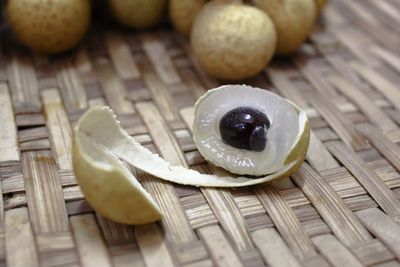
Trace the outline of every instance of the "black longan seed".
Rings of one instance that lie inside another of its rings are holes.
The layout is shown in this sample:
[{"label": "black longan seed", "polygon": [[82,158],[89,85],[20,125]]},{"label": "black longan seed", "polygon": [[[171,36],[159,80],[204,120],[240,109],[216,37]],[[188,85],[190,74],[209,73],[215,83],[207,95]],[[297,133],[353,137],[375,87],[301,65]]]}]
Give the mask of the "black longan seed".
[{"label": "black longan seed", "polygon": [[250,150],[259,152],[264,150],[267,140],[266,136],[267,130],[270,126],[270,122],[265,114],[253,108],[247,107],[238,107],[226,113],[220,120],[219,128],[222,140],[226,143],[236,148]]}]

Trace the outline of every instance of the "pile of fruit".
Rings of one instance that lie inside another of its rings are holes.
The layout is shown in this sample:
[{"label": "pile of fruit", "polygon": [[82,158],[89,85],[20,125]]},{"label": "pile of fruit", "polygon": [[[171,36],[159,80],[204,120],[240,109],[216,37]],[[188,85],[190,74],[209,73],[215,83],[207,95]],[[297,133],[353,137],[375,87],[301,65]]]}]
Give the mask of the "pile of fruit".
[{"label": "pile of fruit", "polygon": [[85,34],[89,26],[93,6],[102,5],[104,10],[109,10],[115,20],[126,27],[134,29],[145,29],[153,27],[163,22],[165,14],[169,14],[169,18],[175,29],[190,38],[192,50],[200,66],[209,74],[219,79],[232,81],[245,79],[257,74],[267,65],[274,55],[288,55],[296,51],[310,33],[318,15],[325,4],[326,0],[254,0],[250,1],[230,0],[114,0],[99,1],[81,0],[7,0],[7,21],[20,42],[35,52],[47,54],[61,53],[76,46]]}]

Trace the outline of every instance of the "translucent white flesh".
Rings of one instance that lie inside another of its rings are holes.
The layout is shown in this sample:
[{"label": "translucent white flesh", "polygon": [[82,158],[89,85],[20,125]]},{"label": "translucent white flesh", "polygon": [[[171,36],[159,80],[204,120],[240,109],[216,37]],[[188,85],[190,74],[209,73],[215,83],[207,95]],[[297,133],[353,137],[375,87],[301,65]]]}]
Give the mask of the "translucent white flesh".
[{"label": "translucent white flesh", "polygon": [[[255,175],[257,176],[270,174],[282,169],[287,155],[295,142],[299,132],[299,115],[297,110],[288,102],[283,98],[271,92],[265,90],[243,85],[226,85],[213,90],[209,90],[197,103],[195,109],[195,119],[193,123],[193,137],[198,149],[205,158],[216,165],[235,173],[245,175]],[[265,114],[272,123],[267,133],[267,143],[265,149],[259,152],[235,148],[223,142],[219,130],[219,124],[222,117],[228,112],[236,107],[251,107]]]},{"label": "translucent white flesh", "polygon": [[[162,179],[177,183],[198,186],[231,187],[245,186],[262,183],[280,177],[285,177],[303,158],[290,162],[275,173],[257,179],[244,177],[236,177],[202,174],[196,171],[185,168],[181,166],[172,166],[166,161],[142,146],[124,131],[120,125],[111,109],[107,107],[94,107],[85,113],[79,120],[75,128],[75,138],[82,138],[82,134],[100,147],[105,151],[109,151],[109,156],[115,156],[124,160],[133,166]],[[81,146],[79,149],[85,150],[87,147]],[[303,124],[298,128],[304,128]],[[300,111],[300,115],[305,115]]]}]

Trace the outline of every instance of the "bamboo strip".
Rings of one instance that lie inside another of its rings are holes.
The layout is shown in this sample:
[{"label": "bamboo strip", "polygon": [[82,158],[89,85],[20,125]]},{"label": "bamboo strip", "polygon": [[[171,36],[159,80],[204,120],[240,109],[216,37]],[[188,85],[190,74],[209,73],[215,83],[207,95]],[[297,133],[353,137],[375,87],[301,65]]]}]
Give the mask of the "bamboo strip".
[{"label": "bamboo strip", "polygon": [[[336,38],[337,37],[341,44],[348,48],[355,57],[363,64],[367,64],[373,66],[379,65],[378,60],[369,53],[366,48],[369,44],[374,43],[367,36],[361,33],[358,29],[354,28],[340,27],[342,28],[333,29],[333,32]],[[342,11],[336,11],[341,12]]]},{"label": "bamboo strip", "polygon": [[80,200],[69,202],[66,203],[67,212],[69,216],[79,215],[82,214],[86,213],[93,212],[93,210],[91,206],[83,199],[84,200]]},{"label": "bamboo strip", "polygon": [[133,266],[138,267],[145,267],[145,264],[143,260],[140,252],[136,244],[122,242],[122,243],[113,244],[112,246],[109,246],[109,248],[112,260],[113,266],[124,267],[129,267]]},{"label": "bamboo strip", "polygon": [[313,243],[315,244],[317,248],[329,261],[333,266],[338,267],[361,267],[363,266],[361,262],[344,246],[332,235],[321,235],[312,239]]},{"label": "bamboo strip", "polygon": [[301,228],[300,223],[293,211],[283,199],[275,188],[269,184],[264,184],[254,188],[256,194],[262,204],[268,213],[281,235],[295,255],[301,260],[316,256],[317,254],[311,242],[311,241]]},{"label": "bamboo strip", "polygon": [[338,73],[345,78],[345,80],[349,81],[355,85],[359,88],[363,90],[366,88],[361,79],[353,69],[348,65],[347,60],[340,55],[336,53],[323,53],[325,58],[329,63],[329,64],[333,66]]},{"label": "bamboo strip", "polygon": [[[373,46],[371,49],[372,52],[382,59],[396,70],[399,72],[400,72],[400,58],[393,53],[379,46]],[[379,1],[381,2],[378,2],[383,4],[385,2]],[[399,17],[397,18],[400,18],[400,13],[399,11]],[[396,9],[390,9],[394,11]],[[376,2],[374,1],[373,1],[374,3]]]},{"label": "bamboo strip", "polygon": [[98,98],[90,99],[88,102],[89,107],[99,106],[103,106],[107,104],[106,103],[104,99],[105,98],[100,97]]},{"label": "bamboo strip", "polygon": [[212,261],[208,259],[204,260],[202,260],[197,262],[191,263],[184,265],[182,266],[185,267],[213,267],[214,265]]},{"label": "bamboo strip", "polygon": [[176,266],[172,257],[169,252],[164,238],[161,231],[156,224],[146,224],[148,225],[136,226],[135,229],[135,236],[137,240],[140,249],[142,253],[143,259],[147,267],[157,267],[162,266],[169,267]]},{"label": "bamboo strip", "polygon": [[[4,232],[5,217],[4,200],[3,194],[1,193],[0,196],[0,230]],[[3,192],[2,189],[2,185],[0,182],[0,192]]]},{"label": "bamboo strip", "polygon": [[374,265],[374,267],[400,267],[400,263],[397,262],[399,261],[389,261],[387,262],[382,262],[378,264]]},{"label": "bamboo strip", "polygon": [[191,226],[195,230],[201,227],[218,223],[218,221],[210,207],[202,194],[196,194],[184,197],[180,199]]},{"label": "bamboo strip", "polygon": [[331,266],[322,256],[318,255],[306,259],[301,262],[302,266],[313,267],[326,267]]},{"label": "bamboo strip", "polygon": [[372,209],[367,209],[360,211],[356,213],[359,218],[368,229],[370,231],[386,245],[396,257],[400,261],[400,225],[395,222],[389,217],[377,208]]},{"label": "bamboo strip", "polygon": [[223,267],[240,267],[244,266],[238,256],[235,252],[219,226],[215,225],[213,226],[209,226],[200,228],[199,231],[200,236],[207,246],[211,256],[214,261],[218,266]]},{"label": "bamboo strip", "polygon": [[108,104],[112,108],[116,114],[134,114],[135,112],[133,105],[127,98],[127,92],[126,88],[123,83],[119,80],[110,63],[107,59],[101,58],[94,62],[94,66],[95,72],[98,78]]},{"label": "bamboo strip", "polygon": [[63,98],[63,102],[65,107],[68,111],[72,111],[78,109],[83,109],[87,108],[87,98],[85,90],[81,80],[77,72],[72,64],[69,61],[65,60],[58,64],[58,72],[57,76],[60,87],[60,91]]},{"label": "bamboo strip", "polygon": [[[343,1],[344,6],[342,9],[344,14],[350,17],[360,29],[365,31],[371,39],[374,38],[376,42],[380,43],[382,45],[395,51],[399,47],[399,43],[397,38],[393,35],[393,31],[397,33],[397,28],[388,30],[386,27],[383,27],[379,24],[372,23],[371,20],[366,18],[365,14],[368,14],[368,11],[359,6],[349,4],[348,1]],[[363,11],[359,10],[365,10]]]},{"label": "bamboo strip", "polygon": [[208,253],[204,244],[200,240],[196,240],[196,241],[189,243],[182,244],[175,247],[175,255],[178,261],[179,265],[183,265],[187,264],[191,262],[195,262],[203,260],[209,258]]},{"label": "bamboo strip", "polygon": [[286,266],[287,267],[300,267],[301,265],[293,255],[283,240],[274,228],[268,228],[267,229],[263,229],[252,232],[252,237],[257,247],[261,252],[262,256],[269,266],[274,267]]},{"label": "bamboo strip", "polygon": [[385,96],[388,101],[398,110],[400,110],[400,93],[394,84],[383,76],[377,72],[370,68],[364,65],[362,65],[356,62],[352,62],[350,65],[361,77],[367,81],[372,85]]},{"label": "bamboo strip", "polygon": [[0,120],[2,124],[1,126],[0,145],[0,166],[1,166],[8,162],[19,161],[20,159],[19,151],[18,146],[17,132],[16,125],[13,112],[11,100],[8,87],[6,83],[0,83]]},{"label": "bamboo strip", "polygon": [[9,210],[16,208],[19,208],[25,206],[27,203],[26,197],[25,193],[16,193],[18,194],[14,194],[6,199],[4,199],[4,208],[6,211]]},{"label": "bamboo strip", "polygon": [[150,176],[145,173],[140,173],[139,177],[141,178],[141,181],[146,190],[150,192],[153,197],[158,204],[164,216],[163,215],[162,221],[168,235],[174,243],[181,243],[190,242],[196,240],[196,237],[190,225],[179,200],[173,187],[171,184],[160,180],[160,179]]},{"label": "bamboo strip", "polygon": [[384,183],[379,177],[368,165],[361,161],[357,155],[349,149],[342,144],[337,142],[333,142],[326,145],[331,153],[343,163],[346,167],[357,179],[374,199],[384,211],[390,215],[390,216],[399,218],[400,212],[400,201],[388,187]]},{"label": "bamboo strip", "polygon": [[395,258],[392,254],[379,240],[375,239],[372,239],[365,242],[358,244],[350,249],[352,250],[352,251],[362,263],[366,266],[371,266],[378,263],[392,260]]},{"label": "bamboo strip", "polygon": [[74,216],[73,215],[70,219],[71,226],[76,248],[79,256],[80,262],[82,267],[95,267],[102,266],[107,267],[112,266],[110,257],[106,247],[101,237],[101,234],[95,220],[94,216],[90,214]]},{"label": "bamboo strip", "polygon": [[96,218],[100,228],[103,236],[107,244],[115,244],[129,242],[129,243],[134,242],[134,227],[129,225],[119,224],[101,216],[100,214],[96,213]]},{"label": "bamboo strip", "polygon": [[369,1],[386,14],[390,16],[395,22],[400,23],[400,13],[398,9],[394,8],[395,7],[388,2],[382,1]]},{"label": "bamboo strip", "polygon": [[395,168],[400,172],[400,152],[399,148],[396,144],[392,142],[383,134],[373,127],[367,124],[359,125],[359,128],[372,144],[393,166]]},{"label": "bamboo strip", "polygon": [[50,233],[38,234],[36,235],[36,239],[38,250],[41,254],[44,253],[54,252],[57,251],[62,252],[65,250],[72,250],[75,248],[73,239],[71,233],[72,232],[52,232],[54,233]]},{"label": "bamboo strip", "polygon": [[332,232],[330,228],[328,226],[323,220],[318,218],[319,219],[315,219],[307,221],[303,221],[301,224],[301,225],[304,229],[304,230],[309,237],[312,238],[316,236],[327,234],[331,234]]},{"label": "bamboo strip", "polygon": [[375,17],[368,12],[363,6],[356,5],[355,3],[351,3],[347,1],[344,1],[345,6],[351,10],[353,15],[354,13],[356,16],[361,18],[363,22],[377,26],[378,24],[378,22]]},{"label": "bamboo strip", "polygon": [[36,140],[39,139],[48,138],[48,133],[46,127],[42,126],[38,127],[37,127],[20,130],[18,132],[18,136],[19,142],[23,142]]},{"label": "bamboo strip", "polygon": [[286,75],[286,69],[280,70],[279,68],[275,67],[268,67],[267,70],[268,77],[270,78],[273,84],[279,91],[282,95],[290,100],[299,106],[299,107],[304,109],[309,107],[308,103],[306,101],[303,97],[301,93],[293,84]]},{"label": "bamboo strip", "polygon": [[236,245],[239,252],[244,252],[253,248],[253,245],[250,236],[248,232],[246,223],[229,190],[225,189],[225,190],[209,188],[204,188],[201,190],[204,195],[222,226],[232,240]]},{"label": "bamboo strip", "polygon": [[114,33],[109,32],[105,37],[106,46],[111,59],[117,73],[120,78],[125,79],[135,79],[139,78],[141,74],[139,68],[135,62],[128,45],[125,41],[121,35]]},{"label": "bamboo strip", "polygon": [[357,150],[368,148],[368,144],[365,138],[353,127],[353,123],[346,118],[336,107],[332,102],[325,98],[321,95],[316,93],[307,93],[306,96],[307,100],[318,110],[324,118],[337,133],[345,143]]},{"label": "bamboo strip", "polygon": [[316,91],[320,94],[326,95],[330,97],[335,97],[337,94],[334,89],[327,80],[323,78],[322,72],[320,70],[319,65],[317,60],[309,59],[301,55],[294,58],[294,62],[304,76],[310,83]]},{"label": "bamboo strip", "polygon": [[172,121],[178,119],[178,112],[176,108],[176,105],[173,100],[170,93],[162,82],[153,72],[146,71],[144,75],[144,80],[146,84],[151,93],[154,102],[160,110],[167,121]]},{"label": "bamboo strip", "polygon": [[40,256],[40,262],[41,266],[79,266],[79,261],[77,253],[75,249],[74,243],[70,232],[57,232],[55,233],[40,234],[36,235],[36,239]]},{"label": "bamboo strip", "polygon": [[[10,210],[5,212],[5,232],[6,258],[8,266],[19,267],[24,267],[29,266],[33,267],[40,266],[38,254],[32,229],[29,220],[28,213],[25,207]],[[23,243],[23,249],[20,248]]]},{"label": "bamboo strip", "polygon": [[89,73],[94,70],[90,60],[87,50],[85,47],[81,46],[77,52],[74,62],[74,65],[77,69],[79,73]]},{"label": "bamboo strip", "polygon": [[165,84],[175,84],[181,82],[181,79],[176,70],[167,52],[163,43],[157,38],[147,35],[143,34],[141,39],[143,48],[151,62],[154,67],[157,74]]},{"label": "bamboo strip", "polygon": [[35,71],[33,64],[29,57],[20,53],[13,52],[10,61],[8,62],[7,71],[11,92],[14,109],[15,113],[34,112],[40,112],[41,105],[39,97],[39,93]]},{"label": "bamboo strip", "polygon": [[23,171],[24,183],[27,197],[28,207],[30,214],[30,220],[36,233],[41,233],[63,231],[68,231],[68,220],[61,185],[56,168],[56,164],[51,157],[50,153],[44,151],[42,152],[30,152],[22,154]]},{"label": "bamboo strip", "polygon": [[63,189],[64,200],[67,202],[79,200],[84,199],[84,196],[79,186],[70,186],[72,187],[67,187]]},{"label": "bamboo strip", "polygon": [[385,132],[396,130],[399,128],[385,113],[375,106],[373,102],[359,90],[356,88],[349,82],[337,75],[329,76],[329,81],[343,94],[356,104],[359,109],[376,125]]},{"label": "bamboo strip", "polygon": [[[189,68],[181,68],[179,71],[184,83],[194,96],[195,99],[199,99],[207,90],[201,83],[193,70]],[[212,88],[207,88],[210,89]]]},{"label": "bamboo strip", "polygon": [[329,184],[315,171],[304,162],[299,171],[293,175],[293,179],[299,187],[305,193],[324,220],[330,227],[337,238],[346,245],[349,246],[354,245],[360,242],[370,239],[371,237],[355,216]]},{"label": "bamboo strip", "polygon": [[50,89],[48,90],[42,91],[42,96],[44,107],[44,111],[46,115],[47,122],[46,122],[49,132],[52,143],[52,148],[56,158],[59,170],[72,170],[72,144],[71,146],[72,133],[67,115],[64,108],[59,94],[56,89]]},{"label": "bamboo strip", "polygon": [[185,159],[182,153],[176,152],[181,150],[173,134],[169,129],[169,127],[158,110],[154,104],[147,102],[143,102],[141,103],[137,103],[136,107],[139,113],[142,117],[146,126],[148,127],[150,136],[152,137],[152,139],[163,158],[169,161],[173,165],[181,165],[186,164]]},{"label": "bamboo strip", "polygon": [[49,141],[46,137],[45,139],[41,139],[37,140],[22,142],[20,144],[20,150],[22,153],[24,152],[40,150],[50,150],[51,148],[51,146]]},{"label": "bamboo strip", "polygon": [[21,127],[32,126],[38,126],[45,125],[45,119],[42,113],[35,113],[33,114],[16,114],[15,117],[16,122],[17,126]]},{"label": "bamboo strip", "polygon": [[306,157],[311,166],[315,168],[316,170],[320,172],[324,170],[335,168],[339,167],[339,165],[336,160],[335,160],[315,134],[312,130],[310,136],[310,141],[309,146]]}]

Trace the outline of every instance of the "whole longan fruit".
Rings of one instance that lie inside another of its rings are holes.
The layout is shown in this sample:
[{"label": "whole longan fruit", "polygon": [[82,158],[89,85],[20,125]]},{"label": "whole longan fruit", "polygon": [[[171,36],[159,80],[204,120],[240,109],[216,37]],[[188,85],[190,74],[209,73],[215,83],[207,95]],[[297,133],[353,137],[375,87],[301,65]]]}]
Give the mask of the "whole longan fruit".
[{"label": "whole longan fruit", "polygon": [[176,30],[187,36],[190,34],[191,28],[194,20],[204,4],[205,4],[206,0],[170,0],[169,5],[169,13],[171,21],[174,26]]},{"label": "whole longan fruit", "polygon": [[7,4],[7,17],[13,31],[19,40],[26,46],[32,50],[40,53],[51,54],[62,52],[73,48],[80,40],[84,35],[87,30],[90,20],[91,11],[90,0],[9,0]]},{"label": "whole longan fruit", "polygon": [[166,11],[167,5],[167,0],[108,0],[108,4],[111,10],[113,16],[118,22],[127,27],[139,29],[143,29],[152,27],[156,25],[161,22],[164,17]]},{"label": "whole longan fruit", "polygon": [[263,69],[271,59],[275,51],[277,38],[274,26],[269,17],[262,11],[254,7],[241,4],[219,1],[211,1],[204,6],[197,16],[192,27],[191,38],[191,46],[194,54],[199,64],[206,72],[215,77],[224,80],[229,80],[233,81],[246,79],[255,75]]},{"label": "whole longan fruit", "polygon": [[316,19],[316,6],[314,0],[254,0],[255,5],[267,13],[271,18],[276,28],[278,37],[277,54],[282,55],[287,55],[296,51],[306,39],[311,32]]}]

